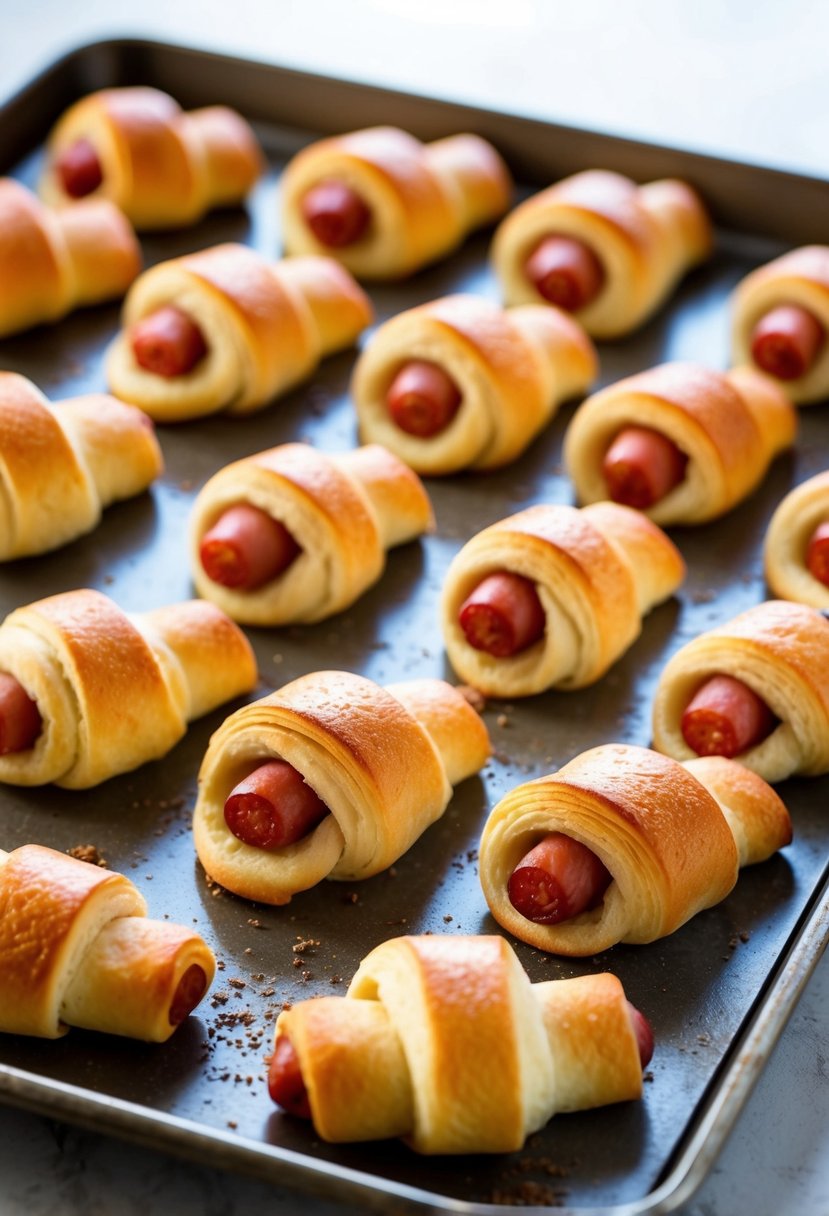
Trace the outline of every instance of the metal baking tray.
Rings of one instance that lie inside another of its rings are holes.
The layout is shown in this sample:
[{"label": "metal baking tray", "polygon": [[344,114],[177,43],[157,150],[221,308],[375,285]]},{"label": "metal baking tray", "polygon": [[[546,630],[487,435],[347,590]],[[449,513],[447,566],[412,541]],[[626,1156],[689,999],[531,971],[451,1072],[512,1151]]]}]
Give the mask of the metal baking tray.
[{"label": "metal baking tray", "polygon": [[[361,884],[324,883],[279,910],[250,904],[208,886],[191,846],[190,825],[197,771],[208,739],[232,705],[192,725],[187,737],[167,757],[88,792],[3,788],[0,848],[35,841],[61,849],[90,843],[145,891],[153,914],[195,924],[222,960],[212,995],[165,1046],[150,1046],[73,1030],[59,1042],[0,1036],[0,1100],[195,1158],[383,1212],[487,1212],[508,1203],[609,1216],[671,1212],[687,1199],[710,1166],[826,941],[829,779],[789,782],[780,789],[794,817],[795,843],[773,859],[743,873],[733,894],[665,940],[573,963],[514,944],[532,980],[611,969],[654,1024],[657,1046],[642,1101],[556,1118],[512,1157],[421,1159],[398,1142],[331,1147],[271,1105],[264,1080],[274,1018],[283,1002],[343,990],[359,961],[380,940],[405,932],[496,932],[477,883],[476,848],[489,807],[513,784],[549,771],[589,746],[609,740],[647,744],[653,683],[669,655],[689,638],[764,598],[760,545],[769,515],[786,490],[829,463],[829,416],[815,408],[803,411],[797,449],[776,461],[759,491],[720,522],[672,532],[689,565],[679,596],[650,613],[640,639],[603,680],[586,690],[489,705],[485,713],[496,753],[481,775],[462,784],[445,814],[391,870]],[[825,237],[829,182],[817,180],[161,44],[119,40],[85,47],[62,59],[0,109],[0,170],[35,183],[47,128],[67,104],[92,88],[147,83],[172,92],[185,107],[225,101],[255,121],[271,167],[245,209],[213,214],[195,228],[143,239],[147,263],[226,240],[244,241],[275,257],[279,249],[276,198],[280,167],[302,144],[323,134],[384,122],[398,124],[425,138],[472,129],[496,142],[527,192],[580,168],[604,166],[644,179],[683,175],[700,187],[721,227],[715,259],[688,277],[668,308],[632,339],[600,346],[602,384],[667,359],[686,358],[728,366],[728,292],[749,269],[789,246]],[[353,447],[357,430],[347,394],[353,351],[326,361],[314,380],[259,414],[160,427],[167,475],[149,494],[109,509],[96,532],[55,553],[6,565],[0,571],[0,610],[80,585],[98,587],[132,611],[190,597],[183,532],[194,494],[208,476],[231,459],[298,437],[331,451]],[[430,481],[438,534],[391,552],[385,577],[350,610],[317,626],[249,631],[262,669],[257,696],[309,670],[345,666],[383,682],[416,675],[452,676],[443,654],[435,607],[448,561],[471,533],[533,501],[572,501],[559,452],[573,406],[565,407],[522,459],[499,473]],[[53,398],[104,388],[101,353],[118,326],[118,306],[76,313],[61,323],[0,343],[0,366],[27,374]],[[483,233],[453,257],[401,284],[370,289],[380,318],[458,289],[497,297]]]}]

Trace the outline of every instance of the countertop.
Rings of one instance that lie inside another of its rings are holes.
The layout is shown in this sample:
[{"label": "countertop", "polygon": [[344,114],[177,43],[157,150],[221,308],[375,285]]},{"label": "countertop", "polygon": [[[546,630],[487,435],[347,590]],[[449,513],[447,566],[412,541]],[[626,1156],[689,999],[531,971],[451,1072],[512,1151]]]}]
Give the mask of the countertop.
[{"label": "countertop", "polygon": [[[829,9],[818,0],[800,0],[789,5],[701,0],[697,5],[590,0],[569,6],[533,0],[322,0],[304,4],[293,0],[144,0],[140,6],[114,9],[110,1],[7,0],[0,44],[0,94],[4,99],[65,50],[113,35],[158,38],[475,104],[829,177],[825,122],[829,104]],[[164,1210],[179,1215],[237,1216],[260,1211],[293,1213],[301,1207],[310,1216],[349,1216],[355,1209],[298,1196],[295,1192],[196,1166],[11,1109],[0,1108],[0,1214],[6,1216],[120,1216]],[[683,1209],[682,1216],[824,1216],[829,1209],[829,1090],[825,1067],[829,1049],[829,959],[823,956],[711,1175]]]}]

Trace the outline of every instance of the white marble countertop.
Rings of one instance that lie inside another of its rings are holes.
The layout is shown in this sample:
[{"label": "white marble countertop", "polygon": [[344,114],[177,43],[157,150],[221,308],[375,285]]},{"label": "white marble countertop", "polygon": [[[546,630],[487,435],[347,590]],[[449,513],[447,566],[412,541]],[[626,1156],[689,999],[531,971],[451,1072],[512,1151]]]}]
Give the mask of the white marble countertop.
[{"label": "white marble countertop", "polygon": [[[540,0],[206,0],[152,0],[115,8],[110,0],[5,0],[0,46],[0,97],[5,98],[66,50],[110,36],[141,36],[182,43],[596,129],[829,177],[829,146],[824,132],[829,104],[829,7],[820,0],[795,0],[787,6],[762,0],[702,0],[690,6],[667,0],[582,0],[574,6]],[[280,1188],[217,1172],[0,1106],[0,1215],[14,1216],[130,1216],[163,1210],[181,1216],[246,1216],[250,1213],[307,1211],[308,1216],[346,1216],[356,1209],[309,1199]],[[683,1216],[824,1216],[829,1210],[829,1018],[829,958],[823,957],[719,1159],[697,1194],[682,1209]]]}]

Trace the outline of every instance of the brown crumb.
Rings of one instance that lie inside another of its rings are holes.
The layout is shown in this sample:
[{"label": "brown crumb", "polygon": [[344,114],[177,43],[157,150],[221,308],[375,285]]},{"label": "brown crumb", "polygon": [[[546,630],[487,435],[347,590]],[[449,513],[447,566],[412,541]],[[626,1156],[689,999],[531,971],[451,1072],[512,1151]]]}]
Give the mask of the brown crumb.
[{"label": "brown crumb", "polygon": [[359,900],[359,895],[355,892],[347,892],[342,898],[342,902],[348,904],[357,904]]},{"label": "brown crumb", "polygon": [[510,720],[507,715],[502,713],[498,715],[496,721],[498,728],[507,728],[510,724]]},{"label": "brown crumb", "polygon": [[248,925],[257,929],[265,929],[269,927],[265,925],[258,919],[256,918],[248,918],[247,923]]},{"label": "brown crumb", "polygon": [[479,690],[468,684],[462,684],[457,686],[457,690],[475,711],[481,714],[485,711],[487,703],[485,697]]},{"label": "brown crumb", "polygon": [[293,954],[303,954],[320,946],[321,942],[319,939],[304,939],[298,934],[296,943],[292,947]]},{"label": "brown crumb", "polygon": [[235,1130],[239,1127],[237,1121],[233,1120],[228,1120],[227,1125],[231,1130]]},{"label": "brown crumb", "polygon": [[230,978],[228,982],[230,986],[236,989],[243,989],[246,987],[246,983],[243,979],[239,978]]},{"label": "brown crumb", "polygon": [[446,923],[451,923],[454,919],[451,914],[445,914],[443,917],[443,921]]},{"label": "brown crumb", "polygon": [[107,863],[96,846],[92,844],[75,845],[66,851],[69,856],[96,866],[103,868],[107,868]]},{"label": "brown crumb", "polygon": [[557,1207],[562,1205],[567,1194],[566,1190],[558,1190],[544,1184],[534,1182],[526,1180],[509,1189],[495,1189],[488,1198],[488,1202],[499,1205],[528,1207],[537,1206]]}]

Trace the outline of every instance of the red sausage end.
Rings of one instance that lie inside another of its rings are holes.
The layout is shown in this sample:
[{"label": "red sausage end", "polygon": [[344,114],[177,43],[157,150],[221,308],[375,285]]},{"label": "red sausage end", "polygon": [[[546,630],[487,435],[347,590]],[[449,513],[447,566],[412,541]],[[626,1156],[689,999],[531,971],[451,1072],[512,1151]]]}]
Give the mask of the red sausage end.
[{"label": "red sausage end", "polygon": [[824,585],[829,587],[829,520],[820,524],[813,533],[808,543],[806,555],[806,566],[812,576]]},{"label": "red sausage end", "polygon": [[187,968],[180,979],[173,997],[168,1014],[168,1018],[171,1025],[175,1026],[183,1022],[201,1000],[207,987],[206,975],[200,966],[194,964]]},{"label": "red sausage end", "polygon": [[270,1097],[289,1114],[309,1120],[312,1116],[309,1098],[302,1075],[298,1056],[288,1035],[281,1034],[276,1043],[274,1053],[269,1067],[268,1086]]},{"label": "red sausage end", "polygon": [[102,167],[95,148],[89,140],[81,138],[59,153],[54,162],[53,167],[65,193],[73,199],[80,199],[90,194],[100,186],[103,180]]},{"label": "red sausage end", "polygon": [[825,340],[825,329],[810,311],[798,305],[781,305],[767,313],[756,325],[751,336],[751,353],[755,363],[764,371],[782,380],[794,380],[806,374],[814,364]]},{"label": "red sausage end", "polygon": [[532,580],[504,570],[488,576],[474,589],[461,606],[458,619],[467,641],[473,647],[498,658],[510,657],[523,651],[540,639],[544,632],[546,620],[542,605]]},{"label": "red sausage end", "polygon": [[387,408],[395,424],[406,433],[423,438],[431,437],[443,431],[455,416],[461,403],[461,394],[453,379],[438,365],[425,361],[413,361],[408,363],[397,373],[386,395]]},{"label": "red sausage end", "polygon": [[611,499],[616,502],[640,510],[646,510],[664,498],[684,477],[687,458],[668,437],[649,428],[627,427],[617,435],[604,457],[602,471]]},{"label": "red sausage end", "polygon": [[687,745],[699,756],[714,755],[732,758],[743,753],[767,737],[775,726],[775,717],[764,701],[741,681],[727,675],[717,675],[705,682],[699,689],[688,705],[681,719],[681,731]]},{"label": "red sausage end", "polygon": [[250,591],[255,590],[284,572],[301,552],[300,547],[285,526],[260,508],[247,504],[240,504],[225,511],[203,537],[200,546],[200,562],[207,576],[213,581],[228,588]]},{"label": "red sausage end", "polygon": [[130,339],[135,360],[143,370],[170,379],[190,373],[206,355],[208,348],[202,331],[187,313],[171,305],[156,311],[135,324],[130,331]]},{"label": "red sausage end", "polygon": [[224,815],[228,828],[239,839],[252,846],[264,849],[275,849],[291,845],[309,833],[329,812],[326,806],[293,766],[282,760],[274,760],[261,765],[233,789],[225,802]]},{"label": "red sausage end", "polygon": [[301,200],[301,212],[306,223],[318,241],[329,248],[344,248],[356,242],[365,232],[371,220],[371,211],[360,195],[345,183],[335,180],[328,180],[319,183],[310,189]]},{"label": "red sausage end", "polygon": [[21,752],[32,747],[42,730],[42,719],[35,701],[30,698],[18,680],[8,673],[0,673],[0,755]]},{"label": "red sausage end", "polygon": [[513,907],[528,920],[540,924],[559,924],[599,905],[613,877],[601,861],[587,846],[560,832],[552,832],[531,849],[517,865],[509,879],[508,894]]},{"label": "red sausage end", "polygon": [[653,1055],[654,1047],[654,1037],[652,1028],[646,1017],[631,1003],[627,1001],[628,1009],[637,1043],[642,1068],[646,1068]]},{"label": "red sausage end", "polygon": [[525,263],[525,273],[540,295],[549,302],[569,312],[576,312],[590,304],[599,293],[604,283],[605,275],[601,262],[587,245],[577,239],[561,236],[549,236],[539,243]]}]

